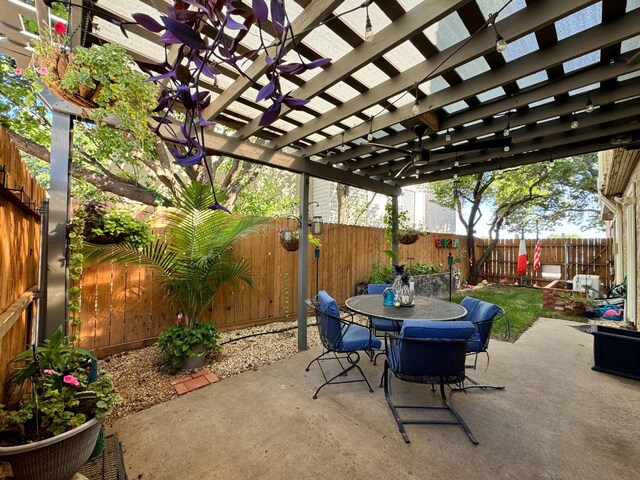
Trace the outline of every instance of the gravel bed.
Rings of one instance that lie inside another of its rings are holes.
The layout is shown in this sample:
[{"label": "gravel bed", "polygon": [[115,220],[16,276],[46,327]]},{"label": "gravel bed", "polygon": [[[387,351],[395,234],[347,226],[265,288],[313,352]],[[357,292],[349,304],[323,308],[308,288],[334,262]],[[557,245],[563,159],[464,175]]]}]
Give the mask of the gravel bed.
[{"label": "gravel bed", "polygon": [[[170,382],[185,375],[182,373],[173,375],[166,372],[162,367],[163,358],[160,350],[154,346],[104,357],[100,362],[100,366],[110,373],[116,389],[123,399],[123,403],[117,407],[107,419],[107,423],[169,400],[177,396]],[[246,329],[236,330],[221,333],[220,343],[224,343],[219,351],[208,357],[203,368],[215,373],[221,380],[248,370],[256,370],[260,367],[291,356],[297,353],[297,321],[291,322],[280,322]],[[312,348],[320,343],[317,326],[315,328],[315,316],[309,319],[308,338],[308,347]],[[248,338],[241,338],[251,335],[259,335]]]}]

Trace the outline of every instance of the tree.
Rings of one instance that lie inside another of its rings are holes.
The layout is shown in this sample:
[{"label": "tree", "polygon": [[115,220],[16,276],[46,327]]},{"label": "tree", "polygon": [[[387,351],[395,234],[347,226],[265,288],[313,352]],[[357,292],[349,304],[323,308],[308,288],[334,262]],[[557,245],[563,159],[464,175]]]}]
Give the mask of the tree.
[{"label": "tree", "polygon": [[[458,216],[466,231],[466,241],[469,254],[470,270],[469,283],[475,284],[484,265],[498,241],[502,229],[517,233],[522,229],[533,231],[537,222],[542,229],[549,229],[564,223],[573,223],[585,229],[596,226],[599,222],[598,217],[596,182],[597,176],[597,154],[589,154],[558,160],[552,163],[538,163],[517,168],[481,173],[460,178],[456,186],[453,180],[434,182],[433,186],[436,199],[439,203],[456,209]],[[489,234],[489,245],[478,259],[475,255],[476,228],[483,217],[488,218]]]},{"label": "tree", "polygon": [[[171,206],[174,194],[184,186],[204,178],[205,167],[201,165],[184,168],[174,165],[164,146],[150,130],[139,129],[135,131],[114,128],[99,121],[76,121],[74,128],[74,156],[71,173],[73,178],[73,195],[80,199],[108,199],[109,194],[144,204]],[[16,73],[12,59],[0,53],[0,122],[23,153],[30,170],[44,186],[48,186],[48,174],[50,159],[51,121],[50,112],[37,98],[30,80],[24,76]],[[261,205],[265,207],[263,215],[288,211],[292,197],[290,188],[285,188],[282,194],[276,192],[269,180],[257,182],[258,178],[271,175],[271,168],[223,157],[208,157],[208,161],[222,193],[228,198],[227,207],[232,208],[237,204],[245,213],[260,214]],[[248,192],[255,183],[256,187],[251,196]],[[287,185],[291,184],[291,179],[284,179]],[[282,173],[275,178],[283,179]]]}]

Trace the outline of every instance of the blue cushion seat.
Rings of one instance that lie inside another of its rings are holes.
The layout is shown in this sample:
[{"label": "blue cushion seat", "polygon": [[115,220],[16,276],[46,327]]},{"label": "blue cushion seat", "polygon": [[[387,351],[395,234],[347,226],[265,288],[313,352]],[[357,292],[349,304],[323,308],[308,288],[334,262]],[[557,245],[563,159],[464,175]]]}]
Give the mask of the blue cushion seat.
[{"label": "blue cushion seat", "polygon": [[381,347],[381,341],[376,337],[371,335],[370,331],[365,327],[358,325],[352,324],[343,328],[343,332],[342,341],[336,346],[336,350],[342,352],[361,350],[377,349]]},{"label": "blue cushion seat", "polygon": [[[386,354],[393,371],[399,370],[400,360],[403,354],[402,349],[402,338],[419,339],[462,340],[469,340],[476,330],[473,324],[468,321],[434,321],[404,320],[399,336],[400,342],[397,348],[389,348],[392,344],[388,345]],[[420,360],[418,359],[412,359],[411,361],[405,360],[407,363]]]},{"label": "blue cushion seat", "polygon": [[374,330],[378,331],[393,332],[398,332],[398,322],[396,321],[385,319],[379,317],[375,317],[371,316],[370,320]]},{"label": "blue cushion seat", "polygon": [[468,320],[476,325],[476,330],[467,345],[467,352],[483,352],[486,348],[486,344],[490,336],[492,325],[491,319],[501,312],[501,308],[497,305],[470,297],[465,297],[460,304],[467,310],[467,314],[462,320]]},{"label": "blue cushion seat", "polygon": [[368,284],[367,291],[368,294],[372,295],[379,294],[383,294],[384,290],[391,287],[393,285],[387,284]]}]

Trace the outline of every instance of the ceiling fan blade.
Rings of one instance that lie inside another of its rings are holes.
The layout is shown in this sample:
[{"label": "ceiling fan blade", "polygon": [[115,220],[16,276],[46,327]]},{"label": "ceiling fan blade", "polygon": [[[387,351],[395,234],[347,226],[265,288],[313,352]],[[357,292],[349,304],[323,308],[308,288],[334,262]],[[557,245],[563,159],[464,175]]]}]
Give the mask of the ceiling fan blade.
[{"label": "ceiling fan blade", "polygon": [[499,138],[476,141],[477,142],[468,142],[463,144],[450,146],[431,152],[431,154],[443,154],[456,152],[460,152],[482,150],[492,148],[498,148],[512,145],[512,137],[499,137]]},{"label": "ceiling fan blade", "polygon": [[378,143],[371,142],[367,142],[366,145],[370,146],[374,146],[391,150],[393,150],[412,155],[413,151],[396,147]]},{"label": "ceiling fan blade", "polygon": [[414,161],[410,159],[394,177],[394,179],[401,177],[406,170],[413,165]]}]

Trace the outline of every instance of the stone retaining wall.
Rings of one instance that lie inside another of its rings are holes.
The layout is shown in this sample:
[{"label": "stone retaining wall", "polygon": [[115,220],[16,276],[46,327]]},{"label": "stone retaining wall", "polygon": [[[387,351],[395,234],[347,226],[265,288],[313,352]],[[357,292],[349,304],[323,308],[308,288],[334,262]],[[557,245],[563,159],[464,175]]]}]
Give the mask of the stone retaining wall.
[{"label": "stone retaining wall", "polygon": [[[424,275],[416,275],[412,277],[415,284],[415,295],[443,298],[448,298],[449,294],[449,272],[445,273],[440,273]],[[454,283],[453,289],[455,292],[456,286]]]}]

